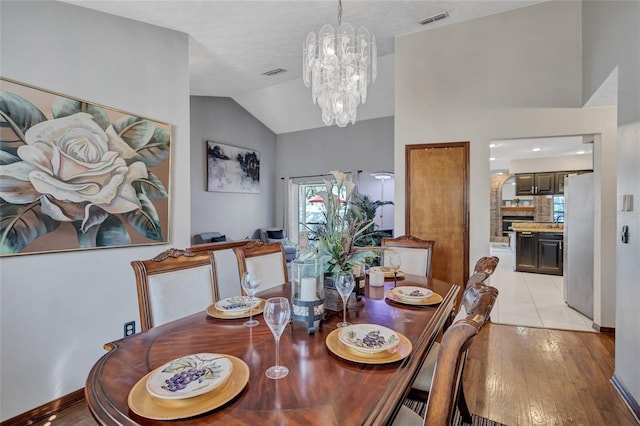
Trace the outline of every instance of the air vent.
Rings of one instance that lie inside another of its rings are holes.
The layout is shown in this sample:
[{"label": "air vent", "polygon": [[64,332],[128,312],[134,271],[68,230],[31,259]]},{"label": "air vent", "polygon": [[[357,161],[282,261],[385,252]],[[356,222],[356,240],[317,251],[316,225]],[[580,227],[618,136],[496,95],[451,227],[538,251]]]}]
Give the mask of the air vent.
[{"label": "air vent", "polygon": [[271,70],[270,70],[263,73],[261,74],[267,76],[271,76],[285,72],[287,72],[287,70],[279,68]]},{"label": "air vent", "polygon": [[419,21],[417,22],[422,25],[426,25],[446,18],[449,16],[448,12],[442,12],[444,13],[437,14]]}]

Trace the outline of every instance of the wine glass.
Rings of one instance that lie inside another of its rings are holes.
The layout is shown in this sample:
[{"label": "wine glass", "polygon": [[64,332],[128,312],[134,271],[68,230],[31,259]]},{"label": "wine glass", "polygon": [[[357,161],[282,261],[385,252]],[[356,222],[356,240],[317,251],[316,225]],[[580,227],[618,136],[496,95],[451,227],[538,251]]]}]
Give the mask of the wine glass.
[{"label": "wine glass", "polygon": [[338,291],[343,301],[343,321],[340,323],[338,323],[338,327],[345,327],[351,324],[346,321],[346,314],[347,302],[355,284],[353,275],[349,273],[341,273],[337,275],[335,283],[336,290]]},{"label": "wine glass", "polygon": [[391,253],[389,256],[389,265],[394,272],[394,287],[396,287],[397,281],[397,274],[400,268],[401,264],[401,257],[399,254],[395,253]]},{"label": "wine glass", "polygon": [[272,379],[277,379],[282,378],[288,375],[289,371],[287,367],[279,365],[279,345],[280,337],[285,327],[289,322],[291,313],[288,299],[284,297],[274,297],[268,299],[265,303],[263,317],[274,336],[276,347],[275,366],[269,367],[266,371],[266,376]]},{"label": "wine glass", "polygon": [[256,293],[260,285],[260,280],[255,272],[244,272],[241,283],[242,287],[247,295],[249,296],[250,313],[249,320],[243,323],[243,327],[253,327],[259,324],[259,322],[252,318],[253,308],[253,297]]}]

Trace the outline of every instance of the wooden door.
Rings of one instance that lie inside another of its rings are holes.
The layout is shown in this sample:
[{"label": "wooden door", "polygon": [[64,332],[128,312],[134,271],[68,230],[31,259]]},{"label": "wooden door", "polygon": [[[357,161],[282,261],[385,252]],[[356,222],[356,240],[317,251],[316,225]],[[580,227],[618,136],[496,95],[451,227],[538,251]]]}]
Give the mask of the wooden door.
[{"label": "wooden door", "polygon": [[[456,142],[453,143],[409,145],[405,146],[406,176],[406,186],[405,233],[410,234],[422,239],[436,241],[432,259],[432,277],[459,285],[463,289],[469,274],[469,142]],[[459,300],[463,297],[460,290]]]}]

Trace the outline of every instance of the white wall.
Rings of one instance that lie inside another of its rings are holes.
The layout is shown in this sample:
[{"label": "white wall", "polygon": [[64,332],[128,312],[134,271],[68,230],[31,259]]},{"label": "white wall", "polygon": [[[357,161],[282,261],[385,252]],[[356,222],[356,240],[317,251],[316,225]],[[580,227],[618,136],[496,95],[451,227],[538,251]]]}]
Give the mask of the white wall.
[{"label": "white wall", "polygon": [[[236,240],[250,238],[256,229],[275,225],[274,220],[276,173],[276,135],[230,98],[193,96],[191,101],[191,235],[203,232],[216,231],[226,235],[227,239]],[[258,151],[260,155],[260,194],[238,193],[207,192],[206,179],[206,140],[208,140]]]},{"label": "white wall", "polygon": [[[637,267],[640,256],[640,161],[640,39],[640,2],[620,1],[588,1],[583,3],[583,64],[584,70],[583,95],[586,101],[615,69],[618,74],[618,154],[617,159],[618,181],[618,203],[607,212],[610,217],[617,218],[617,232],[626,224],[630,228],[630,244],[623,244],[617,237],[617,275],[615,377],[636,402],[640,404],[640,370],[637,365],[640,352],[640,311],[637,307],[637,302],[640,298]],[[620,201],[622,194],[631,194],[634,198],[634,212],[622,212]]]},{"label": "white wall", "polygon": [[[1,30],[1,75],[8,78],[173,124],[170,219],[170,243],[181,248],[189,245],[190,194],[189,187],[189,114],[188,37],[184,34],[56,2],[23,2],[2,1]],[[134,274],[129,263],[133,259],[148,258],[168,247],[164,246],[137,247],[22,256],[1,259],[1,388],[0,417],[4,420],[82,388],[90,368],[104,352],[102,344],[122,337],[124,321],[139,320]]]},{"label": "white wall", "polygon": [[615,319],[615,287],[612,282],[615,272],[615,219],[608,213],[615,208],[616,178],[616,139],[615,108],[580,109],[580,94],[580,70],[581,30],[580,26],[581,4],[576,2],[547,2],[471,21],[396,38],[395,170],[396,175],[395,230],[400,233],[404,228],[405,145],[410,144],[458,141],[470,141],[470,260],[487,254],[489,247],[489,142],[495,139],[542,137],[587,134],[601,134],[601,151],[593,156],[597,183],[596,196],[599,227],[596,231],[595,291],[599,309],[595,321],[597,325],[613,327]]}]

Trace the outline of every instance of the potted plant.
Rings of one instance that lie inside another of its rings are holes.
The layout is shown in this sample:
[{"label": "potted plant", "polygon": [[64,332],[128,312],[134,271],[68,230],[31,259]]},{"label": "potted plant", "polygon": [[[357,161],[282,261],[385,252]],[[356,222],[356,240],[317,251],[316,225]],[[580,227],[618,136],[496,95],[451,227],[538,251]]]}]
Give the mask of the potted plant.
[{"label": "potted plant", "polygon": [[334,176],[334,181],[324,180],[326,190],[318,193],[323,199],[322,207],[323,221],[317,227],[308,230],[315,241],[315,252],[323,263],[325,275],[333,275],[337,273],[352,273],[354,267],[364,265],[368,258],[374,257],[375,253],[368,251],[355,251],[356,243],[373,225],[373,220],[368,218],[357,205],[351,201],[355,187],[354,183],[347,179],[345,174],[334,170],[329,173]]}]

